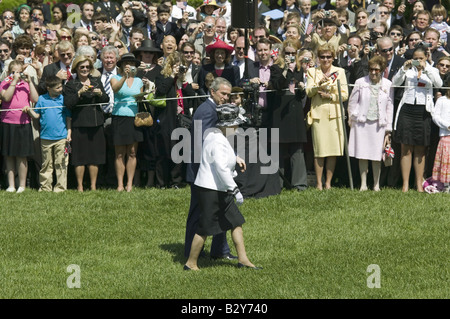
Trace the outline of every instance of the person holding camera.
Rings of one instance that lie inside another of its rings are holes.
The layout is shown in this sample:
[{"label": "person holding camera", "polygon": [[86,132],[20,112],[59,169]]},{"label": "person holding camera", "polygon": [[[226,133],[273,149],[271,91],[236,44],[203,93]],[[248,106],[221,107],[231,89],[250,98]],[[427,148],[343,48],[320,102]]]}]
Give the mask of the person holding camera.
[{"label": "person holding camera", "polygon": [[91,72],[94,69],[92,60],[86,56],[80,55],[72,63],[72,72],[77,75],[76,78],[71,80],[66,83],[63,93],[64,99],[64,105],[72,112],[72,148],[71,163],[75,168],[75,172],[77,183],[77,190],[83,193],[83,182],[85,170],[85,166],[88,166],[90,177],[91,190],[96,190],[98,171],[99,165],[105,164],[106,158],[106,145],[104,131],[104,114],[100,104],[109,102],[109,98],[104,89],[100,77],[92,77]]},{"label": "person holding camera", "polygon": [[137,163],[137,153],[138,143],[143,141],[143,134],[142,130],[134,125],[135,116],[138,111],[138,105],[134,96],[143,92],[144,88],[144,82],[138,77],[136,77],[137,69],[141,63],[131,52],[123,55],[117,63],[119,70],[119,74],[111,77],[111,87],[114,92],[114,106],[112,112],[112,121],[113,143],[116,155],[115,162],[116,172],[118,185],[117,189],[119,192],[125,190],[124,185],[125,170],[127,174],[126,191],[131,192]]},{"label": "person holding camera", "polygon": [[195,92],[192,87],[192,83],[188,83],[186,77],[187,67],[183,56],[180,52],[176,51],[168,56],[161,72],[155,77],[156,88],[155,97],[166,97],[166,108],[155,107],[155,118],[158,123],[157,135],[158,147],[158,156],[156,160],[155,172],[157,181],[161,187],[169,187],[178,188],[184,186],[185,167],[183,163],[175,163],[171,155],[172,148],[179,140],[172,140],[171,137],[173,131],[180,126],[179,119],[185,115],[189,117],[191,116],[189,108],[188,99],[183,99],[183,97],[194,96]]},{"label": "person holding camera", "polygon": [[406,193],[409,189],[409,179],[412,160],[414,164],[416,186],[418,192],[424,192],[422,184],[424,176],[426,147],[430,145],[431,123],[431,113],[434,107],[433,96],[433,87],[441,87],[443,83],[438,70],[427,63],[429,51],[419,45],[414,51],[412,60],[407,60],[399,71],[392,79],[393,85],[405,85],[406,87],[396,115],[394,126],[394,141],[401,144],[401,170],[403,182],[402,191]]},{"label": "person holding camera", "polygon": [[2,110],[8,110],[1,113],[1,154],[4,156],[6,164],[6,172],[9,186],[6,191],[9,192],[16,192],[15,181],[15,174],[17,171],[19,178],[19,186],[16,193],[20,193],[25,190],[28,167],[27,157],[34,155],[33,136],[30,116],[20,110],[24,107],[37,102],[39,96],[30,76],[24,69],[24,63],[18,60],[13,60],[8,66],[8,73],[10,74],[0,85],[0,94],[2,98]]},{"label": "person holding camera", "polygon": [[[305,96],[305,85],[303,81],[303,73],[300,60],[297,53],[300,49],[301,45],[300,41],[292,39],[288,39],[283,42],[283,46],[279,57],[270,68],[270,82],[276,91],[273,102],[268,105],[271,119],[271,127],[279,130],[279,144],[280,160],[279,167],[282,174],[288,171],[292,172],[290,178],[286,177],[292,187],[300,191],[307,189],[307,174],[303,148],[303,144],[307,142],[306,127],[304,120],[303,107],[302,101]],[[284,179],[280,177],[280,183],[282,188]],[[290,170],[284,170],[290,165]]]}]

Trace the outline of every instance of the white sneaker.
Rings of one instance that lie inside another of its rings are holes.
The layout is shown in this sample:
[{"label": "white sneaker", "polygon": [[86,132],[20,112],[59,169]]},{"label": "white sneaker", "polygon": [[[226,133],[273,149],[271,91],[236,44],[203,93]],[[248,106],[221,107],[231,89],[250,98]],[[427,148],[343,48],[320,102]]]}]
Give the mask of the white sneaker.
[{"label": "white sneaker", "polygon": [[6,189],[6,192],[12,193],[17,191],[16,190],[14,187],[9,187]]},{"label": "white sneaker", "polygon": [[16,193],[21,193],[25,191],[25,188],[24,187],[20,187],[18,188]]}]

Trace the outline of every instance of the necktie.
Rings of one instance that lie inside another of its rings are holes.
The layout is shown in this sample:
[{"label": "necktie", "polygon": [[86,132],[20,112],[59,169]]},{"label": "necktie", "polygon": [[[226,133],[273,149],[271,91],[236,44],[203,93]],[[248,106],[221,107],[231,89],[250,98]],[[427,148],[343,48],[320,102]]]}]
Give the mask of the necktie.
[{"label": "necktie", "polygon": [[302,35],[304,35],[306,30],[306,17],[304,17],[303,20],[300,31],[301,36]]},{"label": "necktie", "polygon": [[90,25],[87,25],[87,30],[90,31],[91,27],[90,29]]},{"label": "necktie", "polygon": [[73,79],[72,75],[69,69],[67,67],[66,73],[67,71],[67,81],[69,81]]},{"label": "necktie", "polygon": [[105,81],[104,88],[106,93],[110,98],[110,103],[108,104],[104,104],[102,107],[103,111],[106,113],[111,113],[113,107],[113,103],[111,101],[111,97],[110,92],[111,94],[111,89],[110,82],[112,73],[111,72],[107,72],[105,75]]},{"label": "necktie", "polygon": [[383,74],[384,78],[386,78],[387,80],[389,73],[389,68],[387,67],[384,72],[384,76]]}]

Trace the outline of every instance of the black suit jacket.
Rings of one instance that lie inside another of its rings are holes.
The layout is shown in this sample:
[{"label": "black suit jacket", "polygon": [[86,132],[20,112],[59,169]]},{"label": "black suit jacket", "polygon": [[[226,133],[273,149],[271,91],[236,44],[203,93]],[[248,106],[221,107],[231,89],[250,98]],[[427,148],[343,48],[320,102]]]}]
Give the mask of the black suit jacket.
[{"label": "black suit jacket", "polygon": [[41,79],[40,80],[37,89],[39,95],[42,95],[47,93],[47,89],[45,83],[46,78],[50,76],[55,75],[61,70],[60,63],[61,62],[55,62],[44,67]]},{"label": "black suit jacket", "polygon": [[[200,159],[203,142],[204,133],[207,129],[215,127],[218,120],[216,108],[216,104],[209,99],[200,105],[194,114],[192,123],[191,132],[191,163],[188,163],[186,169],[186,181],[190,183],[194,183],[199,167],[199,159]],[[201,121],[201,128],[197,126],[196,121]],[[200,152],[200,154],[195,154],[195,151]],[[194,139],[195,136],[198,139]]]},{"label": "black suit jacket", "polygon": [[110,5],[107,9],[105,2],[101,1],[99,2],[95,2],[94,5],[94,11],[96,12],[100,12],[106,15],[108,19],[108,21],[112,19],[115,19],[120,13],[121,9],[118,3],[110,1]]},{"label": "black suit jacket", "polygon": [[152,30],[152,37],[155,42],[155,46],[159,48],[165,36],[170,35],[174,36],[177,42],[178,43],[185,32],[184,28],[179,28],[176,23],[172,22],[168,22],[166,26],[166,30],[164,31],[163,25],[160,21],[156,21],[156,30]]},{"label": "black suit jacket", "polygon": [[[239,83],[240,78],[240,74],[239,67],[231,65],[227,64],[229,65],[225,65],[225,67],[222,73],[221,77],[225,78],[226,79],[230,82],[232,86],[237,86]],[[216,78],[218,76],[215,71],[214,65],[212,64],[206,64],[201,67],[198,77],[198,83],[200,88],[204,90],[204,92],[208,92],[208,90],[206,86],[205,85],[205,78],[208,73],[212,73]]]}]

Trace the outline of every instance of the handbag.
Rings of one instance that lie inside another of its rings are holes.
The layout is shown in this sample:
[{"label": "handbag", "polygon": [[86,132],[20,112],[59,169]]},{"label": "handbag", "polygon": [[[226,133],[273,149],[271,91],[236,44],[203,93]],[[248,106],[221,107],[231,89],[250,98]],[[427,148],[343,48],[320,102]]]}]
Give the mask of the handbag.
[{"label": "handbag", "polygon": [[147,100],[149,104],[155,107],[162,108],[166,107],[166,96],[161,96],[157,97],[156,98],[155,93],[151,92],[147,95]]},{"label": "handbag", "polygon": [[179,113],[177,116],[178,122],[178,126],[183,128],[190,129],[190,128],[192,124],[192,118],[189,116],[185,114]]},{"label": "handbag", "polygon": [[148,112],[146,107],[144,103],[144,107],[146,111],[136,113],[134,121],[134,125],[137,127],[145,126],[149,126],[148,127],[153,125],[153,119],[150,113],[151,112]]}]

